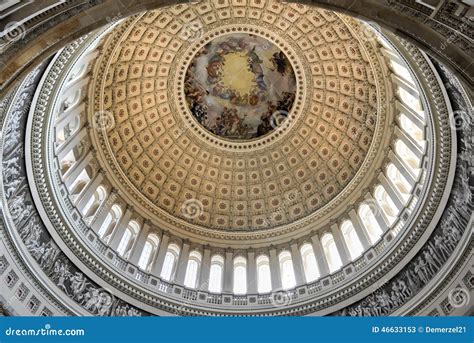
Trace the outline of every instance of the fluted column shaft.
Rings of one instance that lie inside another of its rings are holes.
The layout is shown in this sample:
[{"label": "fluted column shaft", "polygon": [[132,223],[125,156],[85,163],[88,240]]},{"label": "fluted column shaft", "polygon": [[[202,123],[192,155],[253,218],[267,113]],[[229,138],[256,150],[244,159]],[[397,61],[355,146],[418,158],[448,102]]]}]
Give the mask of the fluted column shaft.
[{"label": "fluted column shaft", "polygon": [[132,251],[130,259],[129,258],[130,263],[137,265],[140,259],[141,255],[149,234],[150,229],[150,225],[149,224],[145,222],[140,231],[137,238],[136,238]]},{"label": "fluted column shaft", "polygon": [[211,260],[211,250],[207,248],[204,248],[203,257],[202,264],[201,262],[200,279],[200,289],[204,291],[207,291],[209,287],[210,270]]},{"label": "fluted column shaft", "polygon": [[156,276],[160,277],[161,272],[166,254],[168,249],[169,241],[169,235],[164,233],[161,238],[155,260],[151,269],[151,273]]},{"label": "fluted column shaft", "polygon": [[331,232],[333,236],[336,247],[342,263],[342,265],[345,265],[351,261],[351,256],[349,250],[349,249],[339,228],[338,225],[335,224],[331,226]]},{"label": "fluted column shaft", "polygon": [[118,247],[125,231],[130,221],[130,219],[132,215],[132,211],[128,208],[127,208],[117,224],[112,235],[110,239],[110,244],[111,249],[116,250],[117,250]]},{"label": "fluted column shaft", "polygon": [[311,237],[312,244],[315,257],[321,277],[327,276],[329,273],[329,266],[320,240],[318,236],[316,235]]},{"label": "fluted column shaft", "polygon": [[272,289],[274,290],[281,289],[282,287],[281,275],[279,259],[278,260],[277,252],[275,248],[271,248],[269,251],[269,255],[271,274]]},{"label": "fluted column shaft", "polygon": [[232,293],[233,291],[233,252],[229,251],[226,251],[225,256],[224,269],[223,290],[224,293]]},{"label": "fluted column shaft", "polygon": [[352,209],[352,210],[349,211],[349,215],[354,228],[357,235],[361,243],[364,250],[368,250],[371,246],[371,239],[360,218],[356,211]]},{"label": "fluted column shaft", "polygon": [[292,258],[293,267],[295,276],[296,285],[298,286],[301,285],[306,284],[306,278],[304,272],[302,257],[300,252],[298,248],[298,243],[294,242],[290,245],[290,249]]},{"label": "fluted column shaft", "polygon": [[248,265],[247,272],[247,289],[249,294],[256,294],[257,292],[258,285],[257,280],[257,273],[255,256],[255,252],[253,251],[249,251],[247,255],[247,261]]},{"label": "fluted column shaft", "polygon": [[188,264],[189,260],[189,253],[190,245],[187,241],[182,244],[182,248],[179,257],[177,267],[177,272],[175,273],[176,277],[176,283],[183,285],[184,283],[185,278]]}]

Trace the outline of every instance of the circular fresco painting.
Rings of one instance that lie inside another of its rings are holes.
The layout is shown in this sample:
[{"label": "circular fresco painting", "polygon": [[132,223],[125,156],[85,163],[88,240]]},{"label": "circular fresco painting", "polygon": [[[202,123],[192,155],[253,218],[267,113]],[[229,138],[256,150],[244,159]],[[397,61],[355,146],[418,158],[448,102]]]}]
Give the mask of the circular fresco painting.
[{"label": "circular fresco painting", "polygon": [[292,108],[295,99],[296,89],[296,78],[290,62],[283,52],[271,42],[259,36],[240,33],[220,37],[205,45],[194,57],[187,71],[184,89],[188,106],[193,116],[205,129],[213,134],[227,139],[240,140],[254,139],[266,135],[282,125]]}]

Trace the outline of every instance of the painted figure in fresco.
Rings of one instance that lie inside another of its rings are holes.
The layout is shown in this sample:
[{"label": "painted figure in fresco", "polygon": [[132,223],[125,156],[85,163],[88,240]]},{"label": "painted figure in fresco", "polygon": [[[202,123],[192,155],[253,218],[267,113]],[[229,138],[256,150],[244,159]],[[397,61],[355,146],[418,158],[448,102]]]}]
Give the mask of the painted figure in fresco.
[{"label": "painted figure in fresco", "polygon": [[283,76],[285,76],[289,68],[289,64],[287,59],[283,52],[279,51],[281,52],[275,52],[271,60],[274,66],[274,70],[275,70]]}]

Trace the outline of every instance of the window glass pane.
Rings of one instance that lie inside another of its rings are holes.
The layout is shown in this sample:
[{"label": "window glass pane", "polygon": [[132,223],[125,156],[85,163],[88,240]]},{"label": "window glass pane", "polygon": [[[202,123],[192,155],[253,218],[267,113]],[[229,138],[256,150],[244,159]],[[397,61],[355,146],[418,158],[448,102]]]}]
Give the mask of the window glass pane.
[{"label": "window glass pane", "polygon": [[257,284],[258,292],[261,293],[266,293],[270,292],[272,288],[271,281],[271,276],[270,271],[269,260],[267,256],[260,256],[257,260]]},{"label": "window glass pane", "polygon": [[214,263],[213,265],[212,263],[210,270],[209,287],[209,291],[215,293],[220,293],[222,289],[222,274],[223,270],[222,266],[216,263]]},{"label": "window glass pane", "polygon": [[161,276],[164,280],[169,281],[171,278],[172,273],[175,261],[175,256],[172,251],[168,251],[165,256],[163,267],[161,272]]},{"label": "window glass pane", "polygon": [[279,257],[280,261],[282,287],[285,289],[289,289],[292,288],[296,286],[296,282],[293,267],[291,255],[289,252],[285,251],[281,253]]},{"label": "window glass pane", "polygon": [[333,272],[337,270],[342,266],[342,262],[339,255],[333,236],[331,234],[327,234],[322,237],[321,242],[322,243],[324,252],[327,259],[330,271],[331,272]]},{"label": "window glass pane", "polygon": [[119,255],[123,256],[125,253],[131,238],[132,234],[131,230],[127,228],[119,244],[117,251]]},{"label": "window glass pane", "polygon": [[301,253],[306,280],[308,283],[313,281],[317,279],[319,276],[319,271],[318,269],[316,260],[312,246],[309,244],[304,244],[301,248]]},{"label": "window glass pane", "polygon": [[189,260],[188,263],[185,276],[184,285],[189,288],[195,288],[196,286],[197,275],[198,269],[198,262],[195,260]]},{"label": "window glass pane", "polygon": [[138,264],[139,268],[143,269],[141,270],[146,270],[148,266],[151,255],[153,248],[152,244],[148,241],[145,244],[140,257]]},{"label": "window glass pane", "polygon": [[233,290],[235,294],[245,294],[247,291],[247,285],[246,266],[246,262],[245,258],[241,257],[237,257],[234,261]]}]

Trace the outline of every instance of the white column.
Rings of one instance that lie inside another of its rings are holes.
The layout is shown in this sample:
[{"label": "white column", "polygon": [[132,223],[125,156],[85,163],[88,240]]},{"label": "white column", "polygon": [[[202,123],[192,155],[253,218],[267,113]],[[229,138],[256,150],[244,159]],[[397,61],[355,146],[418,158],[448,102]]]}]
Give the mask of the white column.
[{"label": "white column", "polygon": [[360,218],[354,209],[353,209],[349,211],[349,215],[353,226],[358,237],[363,247],[364,251],[369,249],[371,246],[371,240]]},{"label": "white column", "polygon": [[425,125],[425,118],[411,108],[399,101],[396,101],[396,107],[399,112],[399,113],[403,114],[413,122],[419,129],[424,130]]},{"label": "white column", "polygon": [[175,275],[176,275],[175,279],[177,284],[182,285],[184,285],[184,281],[187,269],[187,267],[189,259],[190,246],[189,242],[185,241],[186,242],[183,242],[179,257],[176,271]]},{"label": "white column", "polygon": [[320,277],[324,277],[328,275],[329,273],[329,266],[322,246],[319,238],[318,235],[315,235],[311,237],[315,258],[318,266],[318,269],[320,273]]},{"label": "white column", "polygon": [[399,156],[392,151],[390,151],[388,156],[390,161],[394,164],[397,169],[405,178],[411,187],[409,191],[410,193],[413,187],[416,182],[416,178],[415,176],[407,166],[400,158]]},{"label": "white column", "polygon": [[90,225],[91,229],[97,233],[111,210],[112,206],[114,205],[117,198],[117,194],[114,190],[111,193],[101,205]]},{"label": "white column", "polygon": [[209,287],[210,268],[211,260],[211,251],[209,248],[205,247],[204,249],[202,262],[201,264],[199,281],[200,279],[200,290],[207,291]]},{"label": "white column", "polygon": [[80,95],[80,99],[84,98],[85,96],[84,92],[83,92],[82,88],[87,85],[89,81],[89,77],[81,77],[71,82],[67,85],[67,89],[62,95],[62,101],[66,100],[71,94],[73,94],[79,89],[81,93]]},{"label": "white column", "polygon": [[125,231],[129,223],[131,217],[133,213],[129,208],[127,208],[124,214],[119,220],[119,221],[113,231],[110,241],[109,240],[111,249],[116,250],[117,250],[118,247]]},{"label": "white column", "polygon": [[392,182],[389,181],[383,173],[379,173],[379,180],[381,184],[387,193],[397,209],[398,213],[400,213],[404,208],[404,201],[399,194]]},{"label": "white column", "polygon": [[272,289],[274,290],[278,290],[282,289],[282,284],[280,266],[279,260],[277,254],[276,248],[271,248],[269,251],[269,255],[271,274]]},{"label": "white column", "polygon": [[71,186],[84,169],[87,167],[94,157],[93,153],[92,152],[88,152],[83,158],[73,164],[69,170],[64,174],[63,179],[64,183],[69,190]]},{"label": "white column", "polygon": [[351,256],[349,250],[340,230],[340,229],[337,224],[335,224],[331,226],[331,232],[333,236],[335,243],[337,249],[343,266],[347,264],[351,261]]},{"label": "white column", "polygon": [[223,288],[223,292],[226,293],[233,293],[233,252],[231,251],[226,251],[225,254],[224,271]]},{"label": "white column", "polygon": [[394,132],[395,136],[405,143],[408,148],[417,156],[420,161],[420,165],[424,154],[423,150],[420,147],[413,138],[409,136],[403,131],[398,127],[396,127]]},{"label": "white column", "polygon": [[85,206],[89,200],[94,194],[97,189],[101,184],[104,178],[103,172],[99,171],[88,183],[84,188],[77,198],[75,202],[77,203],[76,207],[82,212]]},{"label": "white column", "polygon": [[60,115],[55,124],[55,128],[56,132],[58,132],[66,127],[76,115],[80,117],[80,113],[85,110],[85,103],[79,103],[70,108],[69,108]]},{"label": "white column", "polygon": [[394,52],[394,51],[386,49],[387,48],[382,48],[381,51],[383,54],[384,55],[392,61],[394,61],[401,65],[405,64],[404,63],[399,56],[399,55]]},{"label": "white column", "polygon": [[155,260],[151,269],[151,273],[156,276],[160,277],[161,272],[166,254],[168,249],[169,241],[169,235],[165,233],[164,232],[160,240],[158,251],[156,255]]},{"label": "white column", "polygon": [[296,284],[297,286],[301,285],[306,284],[306,278],[304,272],[302,257],[300,252],[298,248],[298,244],[297,242],[293,242],[290,246],[291,253],[293,266],[295,277]]},{"label": "white column", "polygon": [[65,143],[62,144],[56,148],[56,157],[57,155],[59,161],[62,161],[67,154],[78,145],[81,140],[87,136],[87,129],[85,128],[80,129],[82,130],[77,131],[71,136],[66,139]]},{"label": "white column", "polygon": [[149,234],[150,228],[149,222],[145,222],[142,227],[134,243],[131,254],[129,260],[131,264],[137,265],[141,256],[144,247]]},{"label": "white column", "polygon": [[257,273],[255,256],[255,252],[253,251],[248,251],[247,256],[247,285],[248,283],[247,292],[249,294],[257,294],[258,290]]},{"label": "white column", "polygon": [[[376,220],[382,232],[385,232],[389,227],[389,221],[380,205],[376,199],[369,193],[368,193],[363,197],[370,202],[374,206],[369,206],[369,208],[371,212]],[[375,210],[374,208],[375,205]]]},{"label": "white column", "polygon": [[408,81],[402,78],[398,75],[396,74],[391,74],[392,78],[393,81],[400,87],[407,91],[408,93],[417,98],[419,97],[419,94],[415,86]]}]

